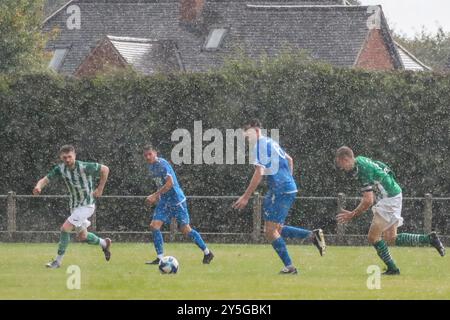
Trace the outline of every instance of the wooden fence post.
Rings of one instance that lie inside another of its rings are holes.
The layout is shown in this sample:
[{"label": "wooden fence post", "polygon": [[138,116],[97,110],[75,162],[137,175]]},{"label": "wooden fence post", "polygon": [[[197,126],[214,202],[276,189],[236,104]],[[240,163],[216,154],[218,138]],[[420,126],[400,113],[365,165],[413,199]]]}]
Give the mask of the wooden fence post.
[{"label": "wooden fence post", "polygon": [[[338,243],[341,244],[344,238],[345,232],[345,225],[343,224],[337,223],[336,231]],[[345,205],[345,194],[343,193],[338,193],[337,200],[337,213],[339,213],[344,209]]]},{"label": "wooden fence post", "polygon": [[12,191],[10,191],[9,193],[8,191],[7,204],[7,220],[8,222],[7,227],[7,231],[10,232],[15,232],[16,230],[16,214],[17,210],[16,205],[16,193]]},{"label": "wooden fence post", "polygon": [[95,211],[91,218],[91,227],[92,231],[96,231],[97,230],[96,215],[96,214]]},{"label": "wooden fence post", "polygon": [[171,242],[174,241],[175,241],[175,239],[177,231],[177,222],[176,218],[172,218],[171,220],[170,227],[170,231],[169,238]]},{"label": "wooden fence post", "polygon": [[262,218],[261,215],[262,199],[261,195],[257,192],[254,193],[253,204],[253,222],[252,239],[254,243],[258,243],[260,238],[261,232],[261,222]]},{"label": "wooden fence post", "polygon": [[432,202],[433,204],[432,194],[428,193],[425,195],[424,218],[424,230],[426,233],[430,233],[432,230]]}]

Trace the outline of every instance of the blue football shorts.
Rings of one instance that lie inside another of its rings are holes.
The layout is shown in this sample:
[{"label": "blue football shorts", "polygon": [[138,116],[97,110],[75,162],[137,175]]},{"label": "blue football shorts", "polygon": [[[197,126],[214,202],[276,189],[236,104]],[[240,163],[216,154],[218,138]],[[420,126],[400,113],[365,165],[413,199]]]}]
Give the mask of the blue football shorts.
[{"label": "blue football shorts", "polygon": [[275,222],[283,225],[288,215],[289,211],[293,204],[297,193],[284,193],[276,194],[269,191],[265,196],[263,200],[263,214],[265,221]]},{"label": "blue football shorts", "polygon": [[176,204],[168,202],[160,201],[156,207],[153,217],[153,220],[158,220],[162,221],[167,224],[170,224],[172,218],[175,217],[179,226],[190,224],[190,220],[187,205],[187,201],[183,201],[182,203]]}]

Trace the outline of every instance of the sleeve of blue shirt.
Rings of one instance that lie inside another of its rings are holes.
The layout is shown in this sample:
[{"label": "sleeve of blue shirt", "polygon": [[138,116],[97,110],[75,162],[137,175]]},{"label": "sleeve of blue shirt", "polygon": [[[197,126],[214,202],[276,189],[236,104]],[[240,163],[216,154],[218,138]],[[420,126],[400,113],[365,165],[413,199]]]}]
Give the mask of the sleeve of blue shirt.
[{"label": "sleeve of blue shirt", "polygon": [[271,167],[271,150],[272,146],[270,142],[264,139],[260,139],[256,144],[254,149],[255,155],[255,160],[254,165],[258,165],[263,167],[267,169]]},{"label": "sleeve of blue shirt", "polygon": [[171,172],[172,172],[170,165],[165,161],[162,161],[161,164],[161,169],[160,174],[161,172],[161,177],[163,178],[165,182],[167,182],[167,178],[168,176],[172,176]]}]

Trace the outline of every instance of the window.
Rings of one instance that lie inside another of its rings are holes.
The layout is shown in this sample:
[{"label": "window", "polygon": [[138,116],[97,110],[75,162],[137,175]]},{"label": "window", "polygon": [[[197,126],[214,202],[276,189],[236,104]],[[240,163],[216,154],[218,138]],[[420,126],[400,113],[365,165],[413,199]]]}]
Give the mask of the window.
[{"label": "window", "polygon": [[51,60],[48,66],[51,70],[52,69],[56,71],[59,71],[63,63],[65,57],[68,51],[67,47],[66,49],[56,49],[53,51],[53,55]]},{"label": "window", "polygon": [[205,47],[206,50],[213,50],[218,49],[222,42],[225,34],[226,34],[227,29],[213,29],[209,34],[209,35],[206,42]]}]

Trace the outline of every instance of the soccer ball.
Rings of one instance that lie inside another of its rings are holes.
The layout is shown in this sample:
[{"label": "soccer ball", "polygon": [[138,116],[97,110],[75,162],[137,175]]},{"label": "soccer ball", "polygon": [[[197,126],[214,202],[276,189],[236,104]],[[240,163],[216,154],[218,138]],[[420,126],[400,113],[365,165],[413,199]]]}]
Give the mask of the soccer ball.
[{"label": "soccer ball", "polygon": [[166,256],[162,258],[159,263],[159,269],[162,274],[176,274],[179,268],[179,264],[176,258],[172,256]]}]

